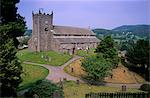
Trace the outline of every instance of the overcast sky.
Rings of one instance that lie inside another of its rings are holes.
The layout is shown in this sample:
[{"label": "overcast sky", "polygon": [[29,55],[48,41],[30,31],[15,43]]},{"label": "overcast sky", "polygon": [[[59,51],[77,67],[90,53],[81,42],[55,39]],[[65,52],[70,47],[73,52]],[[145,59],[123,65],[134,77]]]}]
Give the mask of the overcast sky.
[{"label": "overcast sky", "polygon": [[39,9],[43,8],[43,12],[49,13],[54,12],[54,25],[73,26],[88,28],[89,26],[92,28],[101,28],[112,29],[115,27],[123,25],[145,24],[150,24],[150,0],[20,0],[20,4],[17,4],[18,8],[18,12],[23,16],[25,17],[27,23],[27,27],[31,29],[32,27],[32,11],[37,12],[38,12]]}]

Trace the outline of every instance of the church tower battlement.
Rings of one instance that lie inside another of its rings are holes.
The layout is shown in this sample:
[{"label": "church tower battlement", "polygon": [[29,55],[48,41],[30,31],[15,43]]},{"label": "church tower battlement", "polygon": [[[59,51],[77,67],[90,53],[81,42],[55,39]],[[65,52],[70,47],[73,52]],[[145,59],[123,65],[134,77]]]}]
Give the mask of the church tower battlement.
[{"label": "church tower battlement", "polygon": [[53,12],[50,13],[52,14],[49,14],[41,13],[40,9],[38,13],[33,13],[32,11],[33,24],[32,39],[34,43],[33,42],[34,48],[38,51],[45,51],[49,49],[50,49],[50,45],[47,44],[50,44],[51,39],[50,39],[52,35],[50,32],[51,29],[52,31],[53,27]]},{"label": "church tower battlement", "polygon": [[33,22],[32,31],[32,36],[28,42],[28,47],[30,51],[34,51],[38,52],[43,51],[48,51],[50,50],[60,52],[66,52],[70,54],[74,54],[76,50],[80,49],[82,50],[86,50],[90,48],[96,48],[96,47],[100,41],[96,38],[96,34],[90,30],[86,28],[75,27],[67,26],[62,26],[54,25],[53,22],[53,12],[52,12],[49,14],[44,13],[39,10],[39,12],[37,13],[33,13],[32,11],[32,18]]}]

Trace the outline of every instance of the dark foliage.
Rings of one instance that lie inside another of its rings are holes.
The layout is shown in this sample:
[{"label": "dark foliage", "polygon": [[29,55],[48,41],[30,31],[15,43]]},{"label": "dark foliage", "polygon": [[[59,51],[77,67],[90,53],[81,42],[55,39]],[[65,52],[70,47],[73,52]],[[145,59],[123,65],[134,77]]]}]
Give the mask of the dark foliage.
[{"label": "dark foliage", "polygon": [[141,90],[145,91],[150,92],[150,84],[143,84],[142,86],[141,84],[140,90]]},{"label": "dark foliage", "polygon": [[117,51],[115,47],[115,44],[112,38],[110,37],[112,36],[106,36],[100,43],[96,49],[95,53],[96,52],[98,54],[103,54],[103,57],[112,63],[115,68],[118,64],[118,62],[119,60]]},{"label": "dark foliage", "polygon": [[[17,2],[18,4],[20,0],[2,0],[0,1],[1,7],[1,15],[0,20],[1,18],[1,23],[2,25],[7,24],[11,23],[9,24],[13,27],[9,33],[6,34],[8,35],[13,39],[15,47],[16,47],[16,49],[19,44],[18,39],[17,41],[16,37],[21,36],[24,34],[26,28],[25,25],[26,27],[26,22],[24,21],[24,17],[22,17],[19,13],[18,15],[17,10],[18,8],[16,6]],[[17,27],[19,28],[14,28]]]},{"label": "dark foliage", "polygon": [[11,31],[11,26],[9,25],[2,25],[4,26],[0,26],[0,44],[1,42],[0,49],[0,80],[1,80],[0,82],[1,94],[0,96],[5,97],[16,96],[15,91],[16,93],[16,89],[19,84],[22,80],[20,74],[21,76],[22,71],[22,67],[18,61],[17,57],[16,56],[17,51],[14,45],[13,41],[7,34],[7,32]]},{"label": "dark foliage", "polygon": [[42,80],[44,81],[39,80],[41,81],[37,81],[36,85],[30,89],[29,90],[29,91],[25,93],[25,95],[27,98],[31,97],[35,94],[36,94],[41,98],[54,98],[53,95],[54,92],[58,91],[61,97],[59,98],[63,98],[63,93],[62,89],[55,84],[54,84],[47,80]]},{"label": "dark foliage", "polygon": [[137,43],[132,46],[127,52],[126,56],[127,60],[131,63],[131,68],[133,69],[137,68],[135,69],[139,69],[139,72],[137,73],[143,73],[143,74],[148,81],[149,79],[149,70],[150,68],[149,63],[150,49],[150,45],[148,40],[138,40]]}]

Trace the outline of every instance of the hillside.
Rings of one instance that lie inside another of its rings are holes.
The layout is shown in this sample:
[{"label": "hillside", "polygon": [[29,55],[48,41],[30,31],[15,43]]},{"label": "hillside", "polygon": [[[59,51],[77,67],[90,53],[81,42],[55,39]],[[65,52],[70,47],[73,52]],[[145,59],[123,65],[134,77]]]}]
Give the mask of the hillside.
[{"label": "hillside", "polygon": [[114,31],[127,33],[128,32],[132,32],[133,35],[134,33],[134,35],[142,37],[147,36],[150,34],[150,25],[125,25],[112,29]]},{"label": "hillside", "polygon": [[92,31],[98,35],[101,34],[107,35],[117,33],[119,32],[111,30],[105,29],[93,29]]},{"label": "hillside", "polygon": [[31,36],[32,32],[32,31],[33,30],[29,29],[25,31],[24,36]]}]

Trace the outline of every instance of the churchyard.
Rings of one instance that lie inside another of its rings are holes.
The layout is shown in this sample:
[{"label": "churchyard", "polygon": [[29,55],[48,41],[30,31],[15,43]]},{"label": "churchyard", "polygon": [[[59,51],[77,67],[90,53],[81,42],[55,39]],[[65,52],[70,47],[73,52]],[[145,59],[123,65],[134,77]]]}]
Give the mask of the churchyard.
[{"label": "churchyard", "polygon": [[30,62],[42,64],[46,64],[54,66],[59,66],[63,64],[68,61],[68,60],[72,58],[72,56],[68,54],[65,54],[52,51],[44,52],[37,52],[39,53],[29,51],[28,49],[23,49],[25,50],[22,50],[17,53],[17,56],[22,62],[27,61],[25,62]]},{"label": "churchyard", "polygon": [[[78,85],[77,81],[72,81],[65,79],[65,80],[62,85],[63,85],[64,97],[67,98],[84,98],[85,96],[85,94],[87,94],[91,92],[98,93],[103,92],[114,93],[119,92],[123,92],[125,91],[122,91],[122,86],[117,86],[93,85],[87,83],[79,82],[79,84]],[[62,65],[73,57],[74,56],[67,55],[69,54],[57,53],[52,51],[36,53],[34,52],[30,52],[26,49],[18,52],[17,55],[22,62],[26,62],[25,61],[37,63],[50,65],[55,66],[60,66]],[[51,72],[47,69],[41,66],[37,65],[32,65],[22,64],[24,72],[22,75],[23,81],[19,86],[18,91],[20,91],[27,88],[30,88],[35,85],[36,81],[40,80],[44,80],[48,74],[51,74]],[[113,78],[107,77],[104,82],[113,83],[123,83],[127,84],[138,83],[144,83],[145,81],[142,77],[137,74],[134,73],[134,78],[129,75],[133,73],[128,70],[127,68],[123,67],[114,69],[115,71],[111,74],[113,74]],[[85,57],[92,55],[95,55],[94,50],[95,49],[92,49],[88,51],[88,52],[84,50],[79,50],[77,51],[77,55],[83,56],[80,59],[76,60],[69,64],[70,65],[65,66],[63,70],[70,75],[74,77],[81,78],[86,74],[81,66],[81,62],[84,58]],[[132,92],[130,93],[144,92],[137,88],[128,87],[125,92]],[[48,54],[48,56],[52,58],[51,61],[47,61],[47,60],[41,57],[41,56],[45,55]],[[123,70],[122,71],[125,69],[126,70],[125,74],[123,71],[122,73],[119,71]],[[136,77],[136,81],[134,81],[135,79]]]}]

